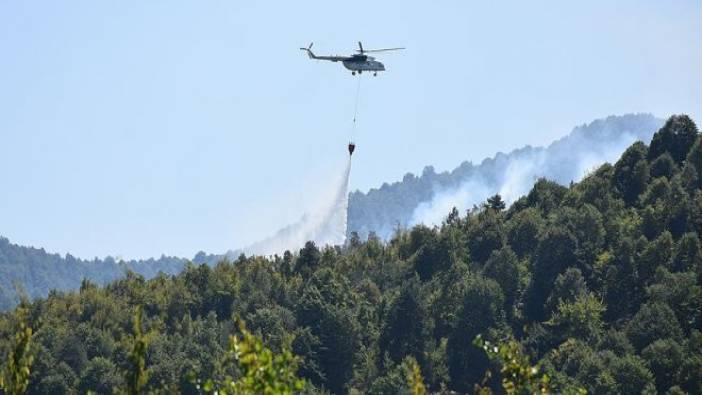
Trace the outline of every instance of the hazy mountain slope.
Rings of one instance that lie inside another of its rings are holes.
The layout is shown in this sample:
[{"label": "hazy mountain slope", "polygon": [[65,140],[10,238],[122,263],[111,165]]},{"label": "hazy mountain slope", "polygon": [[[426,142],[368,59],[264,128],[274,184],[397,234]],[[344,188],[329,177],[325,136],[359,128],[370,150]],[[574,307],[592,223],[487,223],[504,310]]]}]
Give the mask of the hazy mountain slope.
[{"label": "hazy mountain slope", "polygon": [[[0,310],[5,310],[14,306],[17,300],[14,286],[18,286],[32,298],[45,296],[53,289],[64,291],[79,288],[84,277],[98,284],[103,284],[114,280],[124,275],[128,269],[150,279],[159,272],[170,274],[180,273],[188,260],[183,258],[162,256],[157,259],[122,261],[118,262],[110,257],[100,260],[84,260],[76,258],[68,254],[64,257],[58,254],[47,253],[44,249],[40,249],[13,244],[7,239],[0,236]],[[204,263],[216,260],[215,256],[200,253],[192,261],[196,263]]]},{"label": "hazy mountain slope", "polygon": [[384,184],[378,189],[372,189],[366,193],[356,191],[350,194],[348,217],[348,232],[356,231],[363,237],[371,230],[386,240],[397,226],[407,227],[419,223],[438,223],[453,206],[463,209],[468,209],[492,194],[499,193],[509,202],[526,193],[537,178],[544,177],[565,185],[572,181],[577,181],[588,171],[600,164],[616,160],[626,147],[637,140],[649,141],[664,122],[650,114],[630,114],[621,116],[612,116],[574,128],[571,133],[546,147],[525,147],[506,154],[500,153],[475,165],[466,161],[450,172],[436,173],[431,166],[426,167],[420,177],[409,173],[399,182]]}]

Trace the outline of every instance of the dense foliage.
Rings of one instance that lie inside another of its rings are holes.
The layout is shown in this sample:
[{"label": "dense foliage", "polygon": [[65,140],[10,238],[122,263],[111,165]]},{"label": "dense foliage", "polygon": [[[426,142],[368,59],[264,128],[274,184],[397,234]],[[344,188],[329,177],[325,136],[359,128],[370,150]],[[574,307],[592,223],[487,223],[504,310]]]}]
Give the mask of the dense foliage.
[{"label": "dense foliage", "polygon": [[[29,325],[33,330],[33,364],[27,390],[33,394],[95,391],[105,393],[125,386],[123,371],[129,371],[135,362],[133,318],[141,308],[141,325],[150,338],[142,355],[147,374],[143,390],[168,388],[185,394],[205,391],[200,383],[240,382],[251,374],[242,366],[231,366],[231,335],[238,332],[237,317],[277,355],[287,355],[284,366],[294,366],[305,381],[305,392],[392,394],[420,390],[470,392],[492,390],[499,393],[520,386],[537,392],[548,385],[557,392],[622,393],[702,393],[702,251],[698,234],[702,228],[702,140],[693,122],[686,116],[674,116],[655,134],[650,147],[640,142],[629,147],[614,165],[605,164],[578,183],[566,187],[544,179],[538,180],[530,192],[507,209],[499,196],[493,196],[479,209],[463,214],[454,209],[439,227],[418,226],[397,232],[387,244],[372,234],[365,240],[352,234],[345,246],[321,249],[310,242],[298,252],[270,258],[244,257],[210,266],[188,264],[178,276],[161,274],[148,281],[135,273],[101,287],[84,280],[78,292],[55,292],[26,306]],[[0,354],[5,362],[15,349],[19,315],[9,311],[0,317]],[[297,385],[291,375],[287,385]]]}]

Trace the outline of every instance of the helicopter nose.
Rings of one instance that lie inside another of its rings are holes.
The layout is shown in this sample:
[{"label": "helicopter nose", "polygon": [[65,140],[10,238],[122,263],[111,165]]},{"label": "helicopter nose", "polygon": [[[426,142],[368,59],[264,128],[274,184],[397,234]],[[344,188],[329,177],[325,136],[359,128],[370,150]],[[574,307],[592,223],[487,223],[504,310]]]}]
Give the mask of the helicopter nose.
[{"label": "helicopter nose", "polygon": [[379,64],[379,68],[381,71],[385,71],[385,67],[384,64],[380,63]]}]

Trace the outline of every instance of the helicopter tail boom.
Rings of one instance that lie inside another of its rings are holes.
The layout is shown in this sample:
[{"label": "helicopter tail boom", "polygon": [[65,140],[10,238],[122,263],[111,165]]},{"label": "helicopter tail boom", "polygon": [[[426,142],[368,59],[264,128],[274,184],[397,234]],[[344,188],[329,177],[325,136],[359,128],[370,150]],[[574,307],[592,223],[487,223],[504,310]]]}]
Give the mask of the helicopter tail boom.
[{"label": "helicopter tail boom", "polygon": [[311,44],[307,47],[306,48],[302,47],[299,49],[306,51],[310,59],[317,59],[317,57],[311,50],[313,43],[309,43]]}]

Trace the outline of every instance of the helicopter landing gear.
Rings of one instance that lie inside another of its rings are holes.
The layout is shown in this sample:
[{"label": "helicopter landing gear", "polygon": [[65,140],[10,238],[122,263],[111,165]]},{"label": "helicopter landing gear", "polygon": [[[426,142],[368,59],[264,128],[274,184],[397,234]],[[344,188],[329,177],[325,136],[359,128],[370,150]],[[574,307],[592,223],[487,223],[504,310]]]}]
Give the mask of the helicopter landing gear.
[{"label": "helicopter landing gear", "polygon": [[352,76],[355,76],[356,74],[356,72],[354,71],[352,71]]},{"label": "helicopter landing gear", "polygon": [[377,76],[377,72],[374,72],[373,75],[375,78]]}]

